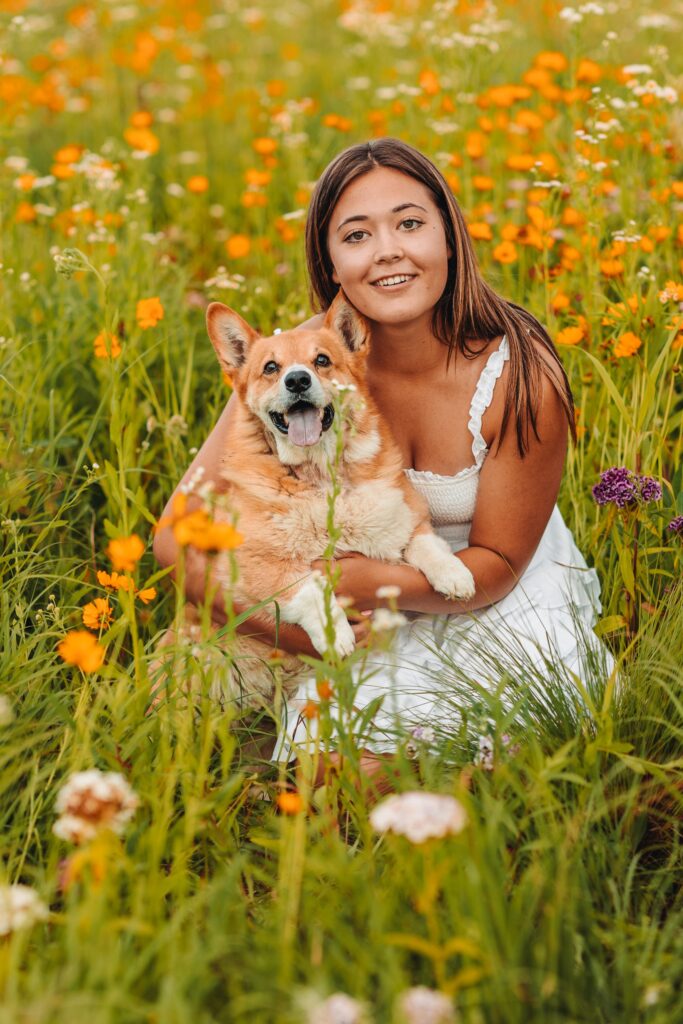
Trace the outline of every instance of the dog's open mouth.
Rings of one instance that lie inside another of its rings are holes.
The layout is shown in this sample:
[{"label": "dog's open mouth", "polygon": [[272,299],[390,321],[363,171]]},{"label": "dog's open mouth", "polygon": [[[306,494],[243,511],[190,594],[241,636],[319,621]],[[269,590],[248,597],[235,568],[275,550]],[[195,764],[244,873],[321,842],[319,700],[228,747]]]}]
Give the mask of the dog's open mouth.
[{"label": "dog's open mouth", "polygon": [[334,418],[334,410],[331,404],[323,408],[318,407],[303,401],[299,401],[291,406],[285,414],[271,411],[269,415],[279,431],[287,436],[292,443],[299,446],[309,446],[317,443],[322,433],[330,428]]}]

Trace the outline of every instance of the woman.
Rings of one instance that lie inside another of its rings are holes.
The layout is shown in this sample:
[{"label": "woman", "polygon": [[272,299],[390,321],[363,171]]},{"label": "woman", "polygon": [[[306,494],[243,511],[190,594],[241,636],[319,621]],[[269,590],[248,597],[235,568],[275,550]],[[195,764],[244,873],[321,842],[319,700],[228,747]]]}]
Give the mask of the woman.
[{"label": "woman", "polygon": [[[459,679],[480,692],[494,689],[501,676],[521,676],[554,665],[567,686],[584,671],[582,634],[588,634],[600,602],[597,578],[577,550],[556,506],[569,431],[574,431],[573,403],[568,381],[548,334],[531,314],[498,296],[481,278],[463,216],[444,179],[432,163],[415,149],[395,139],[382,139],[348,148],[326,168],[315,189],[308,216],[306,242],[312,296],[323,312],[341,287],[352,304],[371,322],[372,341],[368,364],[368,384],[403,453],[406,473],[428,502],[434,524],[474,575],[477,595],[468,602],[450,601],[432,591],[424,575],[408,566],[394,566],[357,556],[340,559],[337,593],[351,597],[357,609],[366,610],[387,603],[375,595],[381,586],[399,587],[398,607],[413,616],[399,631],[391,655],[372,657],[373,676],[360,679],[354,703],[361,708],[378,696],[384,698],[368,732],[359,739],[370,772],[396,745],[395,726],[454,724],[464,690],[455,685]],[[222,441],[231,412],[232,399],[183,480],[204,469],[204,479],[218,479]],[[304,685],[290,706],[277,756],[292,758],[308,727],[299,712],[315,691],[313,682]],[[195,553],[187,575],[188,597],[198,601],[204,592],[205,562]],[[310,653],[310,644],[300,628],[280,626],[278,645],[289,650]],[[169,530],[158,534],[154,549],[161,564],[172,564],[176,554]],[[319,313],[301,327],[317,326],[324,313]],[[220,598],[215,603],[216,617],[225,618]],[[446,674],[449,687],[433,688]]]}]

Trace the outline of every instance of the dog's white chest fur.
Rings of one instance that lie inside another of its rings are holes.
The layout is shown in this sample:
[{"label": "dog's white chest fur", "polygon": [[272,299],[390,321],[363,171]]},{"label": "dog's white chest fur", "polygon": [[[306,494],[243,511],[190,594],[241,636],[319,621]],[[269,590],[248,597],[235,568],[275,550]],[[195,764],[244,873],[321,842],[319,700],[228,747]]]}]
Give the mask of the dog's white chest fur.
[{"label": "dog's white chest fur", "polygon": [[[356,551],[369,557],[390,561],[399,561],[413,533],[415,521],[400,489],[380,482],[373,482],[354,486],[351,491],[344,490],[336,497],[334,509],[334,523],[341,526],[342,533],[336,547],[338,552]],[[304,558],[308,562],[322,554],[328,543],[328,499],[325,492],[293,500],[286,513],[273,513],[272,524],[278,547],[292,558]]]}]

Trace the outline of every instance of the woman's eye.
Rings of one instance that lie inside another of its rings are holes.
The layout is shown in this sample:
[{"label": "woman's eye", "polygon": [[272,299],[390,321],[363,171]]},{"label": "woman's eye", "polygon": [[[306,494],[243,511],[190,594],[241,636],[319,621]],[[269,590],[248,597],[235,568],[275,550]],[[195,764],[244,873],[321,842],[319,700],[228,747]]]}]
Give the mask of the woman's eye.
[{"label": "woman's eye", "polygon": [[409,230],[414,230],[418,227],[425,223],[419,219],[415,218],[405,218],[401,223],[401,225]]},{"label": "woman's eye", "polygon": [[348,234],[344,239],[345,242],[357,242],[362,241],[366,233],[365,231],[359,229]]},{"label": "woman's eye", "polygon": [[270,375],[276,373],[279,369],[279,365],[274,361],[268,361],[265,365],[263,369],[263,374]]},{"label": "woman's eye", "polygon": [[315,362],[315,366],[326,367],[331,365],[331,361],[327,355],[321,353],[316,356]]}]

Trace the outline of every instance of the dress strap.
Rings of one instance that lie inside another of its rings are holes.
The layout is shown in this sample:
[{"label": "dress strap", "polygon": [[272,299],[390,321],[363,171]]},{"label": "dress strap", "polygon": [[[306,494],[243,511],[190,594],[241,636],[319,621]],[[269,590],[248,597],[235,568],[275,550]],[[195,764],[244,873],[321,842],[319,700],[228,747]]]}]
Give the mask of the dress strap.
[{"label": "dress strap", "polygon": [[482,464],[488,449],[485,441],[481,434],[482,418],[484,413],[491,403],[496,382],[500,378],[506,361],[510,358],[509,344],[504,334],[498,348],[490,354],[478,380],[470,406],[468,426],[473,438],[472,445],[472,451],[475,463],[479,468]]}]

